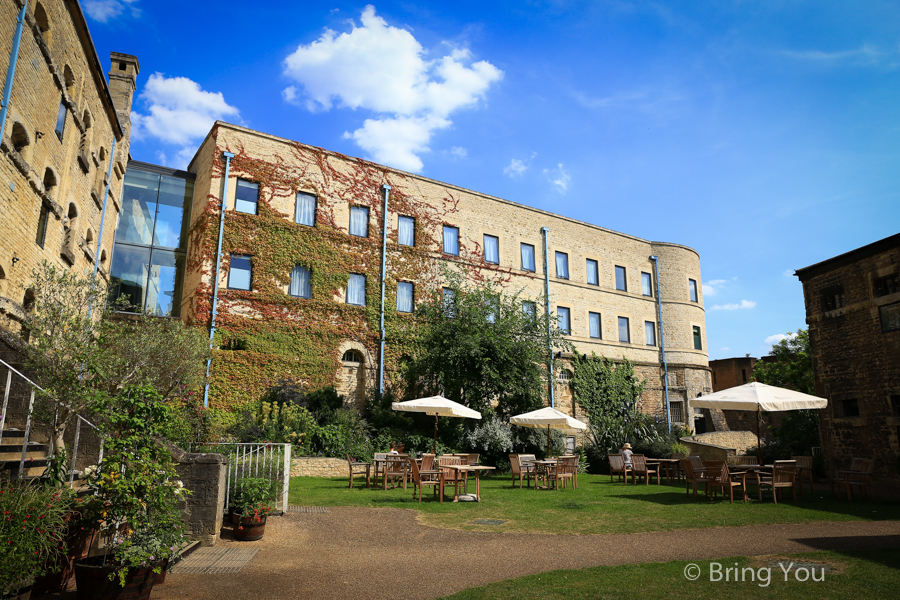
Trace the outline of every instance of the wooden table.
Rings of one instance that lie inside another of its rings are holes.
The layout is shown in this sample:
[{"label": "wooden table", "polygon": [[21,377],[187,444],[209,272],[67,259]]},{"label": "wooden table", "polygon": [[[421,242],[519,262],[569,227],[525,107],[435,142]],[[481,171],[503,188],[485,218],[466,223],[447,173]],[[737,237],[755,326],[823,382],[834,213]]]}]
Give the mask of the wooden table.
[{"label": "wooden table", "polygon": [[654,464],[665,467],[665,475],[667,479],[667,483],[671,478],[669,470],[673,468],[677,478],[679,471],[679,459],[649,458],[645,461],[649,465]]},{"label": "wooden table", "polygon": [[[496,467],[477,465],[442,465],[441,469],[450,469],[466,473],[473,472],[475,475],[476,497],[476,501],[480,503],[480,473],[483,471],[494,470]],[[458,502],[458,495],[454,495],[454,502]],[[467,479],[465,485],[465,490],[467,493]],[[442,494],[443,492],[443,483],[442,485]]]},{"label": "wooden table", "polygon": [[[538,460],[532,461],[529,463],[535,465],[535,485],[536,489],[551,489],[549,482],[549,471],[552,467],[556,466],[558,461],[555,459],[547,459],[543,460]],[[546,485],[542,486],[537,485],[541,473],[543,473]]]}]

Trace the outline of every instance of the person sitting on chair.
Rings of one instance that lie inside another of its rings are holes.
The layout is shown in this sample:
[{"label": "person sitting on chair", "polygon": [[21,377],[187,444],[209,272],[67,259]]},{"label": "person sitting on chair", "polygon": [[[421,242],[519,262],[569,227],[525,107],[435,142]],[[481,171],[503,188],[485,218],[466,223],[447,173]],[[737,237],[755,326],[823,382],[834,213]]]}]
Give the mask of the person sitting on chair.
[{"label": "person sitting on chair", "polygon": [[629,467],[633,466],[632,456],[633,454],[630,443],[625,442],[620,451],[623,457],[625,465]]},{"label": "person sitting on chair", "polygon": [[390,449],[388,453],[389,454],[394,455],[398,454],[398,452],[396,448],[396,444],[392,441],[390,444]]}]

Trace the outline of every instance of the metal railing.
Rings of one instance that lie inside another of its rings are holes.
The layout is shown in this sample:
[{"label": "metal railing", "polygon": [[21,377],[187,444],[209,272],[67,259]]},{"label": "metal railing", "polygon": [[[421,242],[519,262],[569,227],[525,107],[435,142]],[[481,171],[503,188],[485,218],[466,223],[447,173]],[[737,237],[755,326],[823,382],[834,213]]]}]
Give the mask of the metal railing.
[{"label": "metal railing", "polygon": [[248,478],[264,478],[281,484],[281,490],[276,500],[276,509],[286,512],[288,505],[288,497],[291,462],[291,444],[271,443],[221,443],[200,444],[195,451],[202,452],[215,452],[223,455],[227,458],[225,508],[227,509],[230,503],[231,492],[238,480]]}]

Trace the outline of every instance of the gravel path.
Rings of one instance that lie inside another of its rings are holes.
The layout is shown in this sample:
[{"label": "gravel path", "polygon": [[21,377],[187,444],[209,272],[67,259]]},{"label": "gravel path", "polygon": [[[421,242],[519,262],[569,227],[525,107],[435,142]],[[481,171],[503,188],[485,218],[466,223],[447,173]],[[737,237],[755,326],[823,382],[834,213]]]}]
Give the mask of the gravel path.
[{"label": "gravel path", "polygon": [[857,522],[748,526],[634,534],[566,536],[457,531],[422,526],[411,509],[331,508],[328,514],[291,514],[269,520],[264,540],[256,542],[223,541],[219,543],[261,548],[239,574],[196,575],[170,574],[164,585],[153,587],[154,600],[238,598],[252,600],[430,599],[487,583],[538,572],[603,565],[711,559],[737,555],[750,556],[823,550],[900,548],[900,522]]}]

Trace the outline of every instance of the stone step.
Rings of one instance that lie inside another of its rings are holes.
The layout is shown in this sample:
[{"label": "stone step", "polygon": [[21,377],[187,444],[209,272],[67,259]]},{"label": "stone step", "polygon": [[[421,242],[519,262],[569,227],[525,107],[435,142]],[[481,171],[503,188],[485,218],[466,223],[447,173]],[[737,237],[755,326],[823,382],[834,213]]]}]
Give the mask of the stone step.
[{"label": "stone step", "polygon": [[24,439],[24,430],[12,429],[4,429],[1,443],[3,446],[10,445],[21,444]]},{"label": "stone step", "polygon": [[[26,459],[23,474],[25,476],[39,476],[43,474],[47,465],[47,459]],[[15,475],[18,471],[20,462],[19,460],[2,460],[0,463],[0,470],[4,471],[11,472]]]},{"label": "stone step", "polygon": [[[11,444],[8,445],[4,444],[0,450],[0,460],[15,460],[21,458],[23,448],[22,444],[15,445]],[[26,454],[26,458],[47,458],[48,450],[48,446],[44,444],[29,444]]]}]

